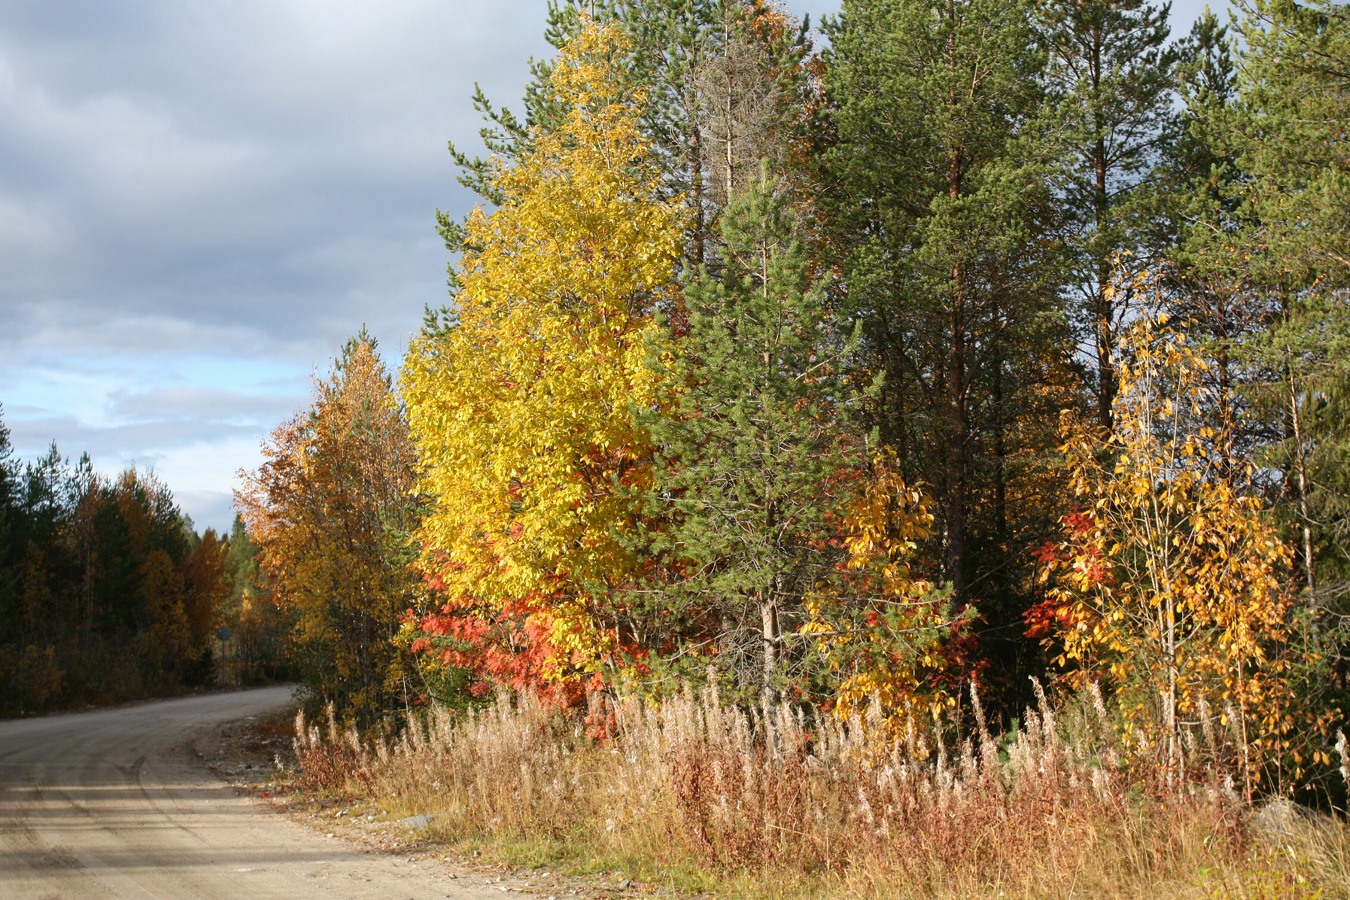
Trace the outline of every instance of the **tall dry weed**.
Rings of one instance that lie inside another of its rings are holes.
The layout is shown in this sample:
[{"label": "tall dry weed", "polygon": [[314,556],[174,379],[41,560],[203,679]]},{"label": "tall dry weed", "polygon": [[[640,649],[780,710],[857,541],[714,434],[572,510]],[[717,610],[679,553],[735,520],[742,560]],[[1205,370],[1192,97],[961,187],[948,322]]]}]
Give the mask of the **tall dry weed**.
[{"label": "tall dry weed", "polygon": [[370,786],[369,759],[355,728],[342,729],[337,722],[334,707],[330,702],[326,709],[326,728],[321,730],[319,726],[308,723],[303,708],[296,714],[293,746],[302,782],[309,789],[324,793],[339,793]]},{"label": "tall dry weed", "polygon": [[[1101,696],[1090,693],[1070,709],[1055,710],[1043,695],[1014,732],[994,737],[972,692],[973,730],[953,745],[947,723],[894,736],[878,707],[845,721],[783,706],[767,711],[726,706],[712,687],[655,702],[608,700],[587,719],[609,721],[612,738],[596,743],[578,721],[529,699],[502,697],[491,707],[461,715],[439,710],[396,740],[364,749],[330,722],[327,733],[298,721],[297,753],[306,782],[319,789],[359,793],[392,810],[433,815],[434,829],[447,839],[564,844],[579,856],[636,861],[649,873],[684,870],[753,873],[752,884],[832,885],[830,891],[861,896],[956,896],[1001,891],[1010,896],[1171,894],[1202,889],[1206,881],[1241,864],[1246,852],[1241,798],[1219,779],[1148,778],[1124,760]],[[1318,846],[1338,859],[1341,845],[1323,840]],[[1197,746],[1195,760],[1211,759],[1215,751]]]}]

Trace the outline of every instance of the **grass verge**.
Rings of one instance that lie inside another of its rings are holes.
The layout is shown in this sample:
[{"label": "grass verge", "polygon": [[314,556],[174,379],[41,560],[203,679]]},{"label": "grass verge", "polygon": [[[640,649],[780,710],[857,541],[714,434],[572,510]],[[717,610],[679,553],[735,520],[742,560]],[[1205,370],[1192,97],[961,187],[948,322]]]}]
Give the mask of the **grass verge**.
[{"label": "grass verge", "polygon": [[741,897],[1342,897],[1350,884],[1350,831],[1343,820],[1298,812],[1262,818],[1219,779],[1168,780],[1123,762],[1101,703],[1086,702],[1063,714],[1042,702],[1015,732],[995,739],[982,725],[952,752],[942,740],[915,732],[890,736],[879,720],[809,717],[783,706],[769,716],[724,706],[712,691],[652,704],[629,700],[591,713],[612,721],[611,740],[596,743],[575,720],[525,698],[462,716],[440,711],[395,741],[366,747],[354,733],[297,721],[298,778],[309,791],[358,798],[396,818],[422,816],[421,836],[462,848],[473,847],[516,866],[621,873],[653,890]]}]

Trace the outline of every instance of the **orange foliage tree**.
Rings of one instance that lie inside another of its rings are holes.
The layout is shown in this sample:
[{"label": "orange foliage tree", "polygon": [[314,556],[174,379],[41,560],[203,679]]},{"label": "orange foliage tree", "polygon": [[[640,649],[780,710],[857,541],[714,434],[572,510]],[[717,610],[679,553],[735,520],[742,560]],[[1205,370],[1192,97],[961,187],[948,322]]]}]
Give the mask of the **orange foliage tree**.
[{"label": "orange foliage tree", "polygon": [[1174,773],[1183,765],[1183,734],[1214,719],[1231,729],[1248,789],[1261,766],[1276,759],[1293,730],[1294,699],[1289,690],[1291,620],[1296,598],[1290,586],[1291,558],[1249,487],[1250,469],[1243,478],[1224,458],[1224,447],[1206,418],[1213,410],[1205,373],[1209,363],[1165,317],[1138,321],[1121,339],[1119,388],[1110,433],[1066,415],[1064,452],[1078,509],[1063,518],[1063,538],[1040,549],[1044,599],[1027,614],[1031,632],[1055,650],[1072,683],[1098,678],[1116,692],[1129,740],[1138,751],[1152,750]]},{"label": "orange foliage tree", "polygon": [[920,489],[907,485],[892,466],[877,462],[833,529],[845,550],[836,577],[822,584],[804,604],[810,618],[798,631],[811,638],[829,676],[831,712],[843,719],[863,715],[872,703],[878,704],[888,728],[900,732],[924,715],[935,718],[954,705],[963,678],[971,674],[964,658],[968,637],[963,632],[970,615],[950,616],[949,592],[940,590],[917,569],[917,552],[932,528],[931,499]]},{"label": "orange foliage tree", "polygon": [[416,603],[417,579],[409,569],[406,549],[413,526],[413,450],[389,374],[376,353],[374,341],[363,334],[346,345],[328,380],[317,383],[312,407],[279,426],[263,448],[264,462],[255,472],[243,472],[235,500],[277,604],[295,613],[295,654],[308,686],[318,698],[336,703],[344,717],[369,724],[395,709],[405,697],[406,657],[395,642],[402,614]]}]

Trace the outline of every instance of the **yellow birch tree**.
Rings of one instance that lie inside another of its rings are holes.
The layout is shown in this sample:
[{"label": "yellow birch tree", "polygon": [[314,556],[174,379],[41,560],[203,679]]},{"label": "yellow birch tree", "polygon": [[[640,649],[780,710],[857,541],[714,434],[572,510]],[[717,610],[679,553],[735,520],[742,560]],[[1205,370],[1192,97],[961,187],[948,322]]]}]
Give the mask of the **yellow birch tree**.
[{"label": "yellow birch tree", "polygon": [[649,485],[651,440],[634,413],[659,403],[659,379],[649,366],[654,311],[670,294],[684,226],[679,199],[666,199],[638,120],[646,97],[625,76],[626,47],[618,29],[588,22],[561,52],[545,89],[563,115],[553,130],[535,132],[515,166],[496,160],[490,182],[503,201],[495,211],[476,210],[468,219],[453,308],[411,344],[402,379],[412,432],[420,452],[420,479],[430,505],[420,531],[424,563],[444,589],[449,609],[474,610],[487,619],[524,607],[533,633],[547,632],[552,649],[542,665],[545,682],[595,672],[626,639],[615,611],[618,589],[630,580],[638,563],[623,536],[639,515],[631,491]]}]

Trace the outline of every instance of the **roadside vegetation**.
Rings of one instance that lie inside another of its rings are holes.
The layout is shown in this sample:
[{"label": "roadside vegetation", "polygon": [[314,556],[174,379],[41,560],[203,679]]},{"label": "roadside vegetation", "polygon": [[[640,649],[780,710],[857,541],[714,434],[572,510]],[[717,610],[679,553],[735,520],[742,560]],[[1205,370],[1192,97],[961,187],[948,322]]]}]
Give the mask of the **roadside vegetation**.
[{"label": "roadside vegetation", "polygon": [[1223,772],[1222,760],[1236,751],[1234,739],[1217,720],[1204,723],[1204,739],[1186,749],[1180,772],[1126,751],[1106,706],[1095,691],[1070,708],[1055,710],[1044,700],[1013,731],[991,735],[977,714],[975,731],[959,737],[943,725],[892,736],[881,726],[879,706],[846,720],[778,706],[767,723],[758,711],[727,707],[710,687],[655,703],[632,700],[591,714],[609,720],[614,737],[596,742],[567,714],[525,697],[461,715],[442,710],[395,740],[371,745],[332,722],[297,722],[298,781],[302,789],[419,823],[418,836],[522,868],[591,872],[618,870],[640,882],[682,891],[742,897],[1337,897],[1350,885],[1350,829],[1342,818],[1281,803],[1250,805]]},{"label": "roadside vegetation", "polygon": [[[287,676],[281,614],[254,585],[253,549],[240,524],[226,537],[209,528],[200,533],[178,506],[168,486],[151,471],[126,470],[113,479],[96,473],[87,454],[73,464],[53,445],[45,456],[25,463],[14,458],[8,430],[0,420],[0,716],[29,715],[196,690],[220,684],[251,684]],[[228,627],[229,641],[219,640],[219,628]]]},{"label": "roadside vegetation", "polygon": [[535,65],[520,117],[477,97],[489,159],[452,149],[462,180],[484,203],[464,220],[439,219],[454,262],[449,306],[430,313],[393,374],[363,333],[344,348],[307,410],[277,428],[236,495],[262,584],[289,621],[312,702],[296,748],[305,785],[426,819],[429,835],[527,860],[621,867],[641,879],[732,895],[913,896],[1341,896],[1347,879],[1345,720],[1350,567],[1346,349],[1350,344],[1346,129],[1350,119],[1350,15],[1343,3],[1244,0],[1232,26],[1204,14],[1186,36],[1170,35],[1167,7],[1143,1],[845,0],[820,41],[768,0],[554,3],[545,27],[559,54]]}]

